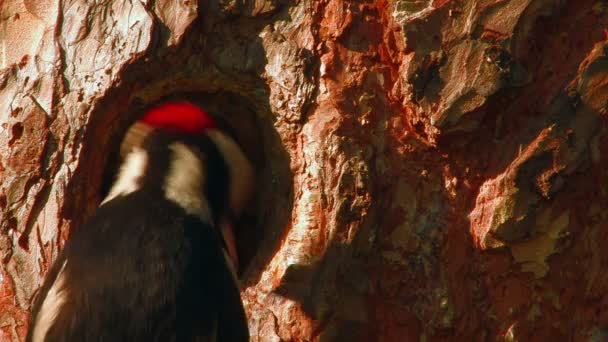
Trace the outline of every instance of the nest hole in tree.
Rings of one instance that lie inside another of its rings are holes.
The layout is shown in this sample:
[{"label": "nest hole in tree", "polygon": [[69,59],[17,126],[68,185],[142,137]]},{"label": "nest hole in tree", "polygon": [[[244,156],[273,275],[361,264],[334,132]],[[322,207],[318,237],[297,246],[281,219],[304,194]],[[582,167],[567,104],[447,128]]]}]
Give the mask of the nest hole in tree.
[{"label": "nest hole in tree", "polygon": [[[289,165],[289,158],[271,121],[271,115],[260,115],[256,109],[260,109],[245,97],[229,91],[215,91],[213,92],[176,92],[150,100],[132,96],[129,101],[128,109],[122,113],[116,112],[120,107],[111,101],[100,104],[99,112],[93,114],[102,120],[93,121],[93,137],[85,139],[84,150],[94,150],[93,154],[83,153],[81,176],[77,182],[85,189],[87,203],[76,204],[77,210],[86,217],[90,215],[109,191],[118,170],[120,159],[119,152],[120,144],[128,128],[144,114],[148,108],[166,101],[179,100],[186,100],[198,105],[218,119],[219,129],[227,129],[242,148],[245,154],[252,163],[256,172],[254,193],[248,206],[234,226],[240,265],[240,275],[244,284],[257,282],[264,266],[273,255],[291,216],[293,190],[292,177]],[[79,219],[74,221],[76,225],[81,223]]]}]

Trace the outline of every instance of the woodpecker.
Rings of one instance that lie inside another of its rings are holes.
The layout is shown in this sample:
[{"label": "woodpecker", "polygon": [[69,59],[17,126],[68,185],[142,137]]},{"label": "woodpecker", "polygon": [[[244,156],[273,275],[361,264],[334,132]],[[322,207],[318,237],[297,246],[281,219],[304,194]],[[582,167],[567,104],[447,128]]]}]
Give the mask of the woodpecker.
[{"label": "woodpecker", "polygon": [[230,223],[241,212],[252,192],[253,168],[235,141],[216,127],[214,119],[201,108],[189,102],[177,101],[158,105],[147,112],[126,134],[120,149],[122,160],[120,170],[108,194],[91,219],[74,231],[50,269],[34,302],[26,342],[147,341],[249,341],[249,336],[246,317],[240,297],[236,272],[238,260]]}]

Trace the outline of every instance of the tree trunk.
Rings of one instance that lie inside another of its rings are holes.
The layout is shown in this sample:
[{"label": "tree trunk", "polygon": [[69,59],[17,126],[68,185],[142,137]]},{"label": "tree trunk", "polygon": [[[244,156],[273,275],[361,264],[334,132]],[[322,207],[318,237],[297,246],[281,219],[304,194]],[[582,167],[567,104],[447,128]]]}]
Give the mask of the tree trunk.
[{"label": "tree trunk", "polygon": [[230,0],[189,1],[149,0],[5,0],[0,3],[0,341],[23,341],[32,297],[68,235],[94,211],[110,178],[119,140],[142,107],[170,94],[187,93],[220,110],[232,124],[258,167],[257,195],[237,229],[243,266],[243,296],[253,341],[600,341],[608,337],[608,249],[601,247],[608,238],[608,112],[608,3],[596,0],[382,0],[378,1]]}]

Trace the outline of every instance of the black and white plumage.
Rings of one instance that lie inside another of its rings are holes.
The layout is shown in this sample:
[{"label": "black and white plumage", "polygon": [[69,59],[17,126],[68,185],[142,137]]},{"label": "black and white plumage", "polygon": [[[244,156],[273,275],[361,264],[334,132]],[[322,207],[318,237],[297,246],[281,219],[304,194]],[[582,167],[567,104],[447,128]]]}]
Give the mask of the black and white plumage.
[{"label": "black and white plumage", "polygon": [[217,130],[206,129],[204,134],[177,134],[138,123],[141,134],[126,147],[127,155],[108,196],[88,223],[75,229],[49,272],[33,306],[27,342],[118,341],[248,341],[247,321],[241,301],[231,253],[220,225],[241,210],[251,191],[252,168],[234,141]]}]

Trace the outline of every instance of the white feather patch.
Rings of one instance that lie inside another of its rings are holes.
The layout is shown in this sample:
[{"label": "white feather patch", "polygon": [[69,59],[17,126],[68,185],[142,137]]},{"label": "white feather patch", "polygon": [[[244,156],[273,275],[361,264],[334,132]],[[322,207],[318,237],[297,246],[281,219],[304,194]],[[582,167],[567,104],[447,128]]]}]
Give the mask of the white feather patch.
[{"label": "white feather patch", "polygon": [[132,151],[126,157],[122,165],[117,178],[106,198],[105,198],[101,204],[105,203],[120,195],[125,195],[137,191],[139,188],[139,182],[145,173],[148,162],[148,156],[145,150],[135,146]]},{"label": "white feather patch", "polygon": [[237,144],[231,138],[219,131],[211,129],[205,132],[214,143],[221,153],[229,168],[231,176],[230,183],[230,204],[234,214],[239,214],[252,194],[253,188],[253,181],[254,173],[253,168],[249,161]]},{"label": "white feather patch", "polygon": [[200,157],[184,144],[177,142],[171,144],[169,147],[172,152],[172,158],[168,175],[165,180],[164,189],[167,199],[172,200],[180,206],[190,214],[198,216],[202,220],[206,222],[211,222],[211,216],[208,202],[203,192],[203,188],[205,184],[206,171]]},{"label": "white feather patch", "polygon": [[67,297],[66,289],[64,287],[64,271],[67,261],[65,261],[57,275],[55,281],[47,293],[45,298],[37,315],[34,328],[32,340],[34,342],[43,342],[49,329],[52,325]]}]

